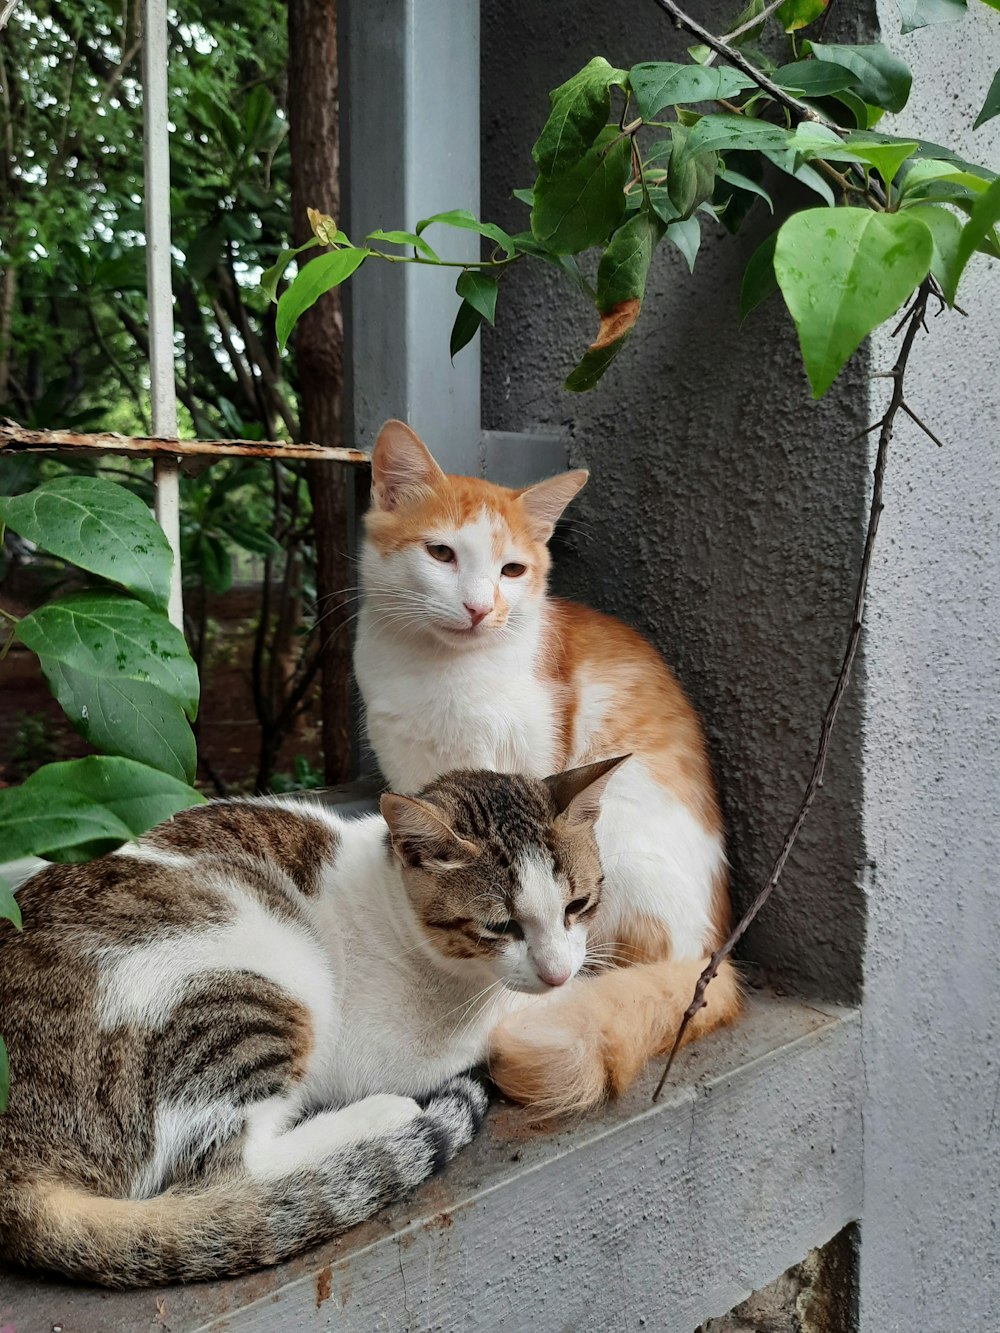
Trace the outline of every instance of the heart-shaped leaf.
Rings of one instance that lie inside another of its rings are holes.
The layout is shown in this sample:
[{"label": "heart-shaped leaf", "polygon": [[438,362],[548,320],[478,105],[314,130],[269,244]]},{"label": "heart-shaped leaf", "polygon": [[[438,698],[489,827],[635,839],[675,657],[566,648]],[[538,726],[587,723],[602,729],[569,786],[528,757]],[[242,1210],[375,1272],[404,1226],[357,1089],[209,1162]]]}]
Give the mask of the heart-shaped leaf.
[{"label": "heart-shaped leaf", "polygon": [[815,42],[805,42],[803,48],[817,60],[841,66],[857,77],[856,91],[864,101],[894,113],[902,110],[908,100],[912,79],[910,68],[881,43],[866,45],[844,45]]},{"label": "heart-shaped leaf", "polygon": [[167,540],[144,503],[124,487],[97,477],[63,476],[16,497],[0,497],[0,520],[21,536],[54,555],[127,589],[150,606],[165,610],[168,601],[172,555]]},{"label": "heart-shaped leaf", "polygon": [[74,727],[99,751],[136,760],[186,782],[193,782],[196,766],[196,746],[191,728],[179,703],[155,686],[126,678],[115,680],[87,675],[57,660],[41,657],[40,664],[50,688]]},{"label": "heart-shaped leaf", "polygon": [[183,636],[162,613],[154,612],[135,599],[109,592],[85,591],[49,603],[20,620],[16,629],[21,642],[38,655],[60,663],[86,676],[114,681],[130,680],[154,686],[178,702],[191,719],[196,716],[199,692],[198,673]]},{"label": "heart-shaped leaf", "polygon": [[719,68],[672,62],[652,62],[635,65],[629,72],[629,79],[640,114],[645,120],[653,120],[665,106],[694,103],[729,98],[754,85],[753,81],[739,71],[724,66]]},{"label": "heart-shaped leaf", "polygon": [[930,230],[923,222],[904,213],[874,213],[861,208],[843,207],[832,209],[804,210],[791,216],[778,232],[773,269],[797,328],[803,358],[815,398],[821,398],[863,338],[895,313],[929,271],[934,246]]}]

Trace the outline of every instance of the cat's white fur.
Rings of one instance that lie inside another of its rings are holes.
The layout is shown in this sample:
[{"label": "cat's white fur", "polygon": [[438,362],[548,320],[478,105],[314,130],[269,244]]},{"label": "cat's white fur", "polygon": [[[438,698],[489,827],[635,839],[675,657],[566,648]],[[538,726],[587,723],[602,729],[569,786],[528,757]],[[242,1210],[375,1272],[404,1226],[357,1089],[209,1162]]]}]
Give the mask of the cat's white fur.
[{"label": "cat's white fur", "polygon": [[[544,1003],[550,987],[568,979],[584,962],[588,934],[585,924],[565,925],[565,891],[541,855],[522,859],[519,916],[525,938],[506,940],[499,954],[472,960],[449,960],[429,943],[410,904],[398,861],[387,853],[387,826],[381,815],[346,821],[321,806],[276,798],[272,804],[325,821],[337,833],[338,851],[325,868],[321,889],[313,898],[299,898],[302,925],[272,912],[219,876],[217,884],[234,901],[235,915],[225,923],[179,933],[142,947],[103,948],[94,954],[99,970],[99,1023],[106,1032],[127,1024],[163,1028],[192,978],[209,971],[247,969],[276,983],[308,1008],[314,1026],[308,1073],[294,1095],[273,1098],[251,1109],[243,1160],[249,1170],[271,1177],[315,1160],[319,1148],[395,1129],[419,1113],[416,1098],[486,1058],[488,1032],[502,1017],[530,1004]],[[151,1197],[161,1189],[180,1161],[195,1159],[239,1111],[216,1106],[198,1116],[173,1103],[157,1107],[155,1153],[133,1185],[134,1197]],[[184,864],[186,857],[132,844],[117,854]]]}]

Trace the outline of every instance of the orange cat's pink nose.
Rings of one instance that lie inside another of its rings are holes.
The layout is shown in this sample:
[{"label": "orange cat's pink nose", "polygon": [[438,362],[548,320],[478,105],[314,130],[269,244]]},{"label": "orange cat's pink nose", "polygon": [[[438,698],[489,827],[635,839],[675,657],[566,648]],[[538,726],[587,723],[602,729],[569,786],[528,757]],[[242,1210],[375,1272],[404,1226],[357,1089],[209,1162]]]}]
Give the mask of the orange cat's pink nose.
[{"label": "orange cat's pink nose", "polygon": [[489,614],[489,610],[483,610],[470,605],[466,603],[462,603],[469,614],[472,627],[476,627]]}]

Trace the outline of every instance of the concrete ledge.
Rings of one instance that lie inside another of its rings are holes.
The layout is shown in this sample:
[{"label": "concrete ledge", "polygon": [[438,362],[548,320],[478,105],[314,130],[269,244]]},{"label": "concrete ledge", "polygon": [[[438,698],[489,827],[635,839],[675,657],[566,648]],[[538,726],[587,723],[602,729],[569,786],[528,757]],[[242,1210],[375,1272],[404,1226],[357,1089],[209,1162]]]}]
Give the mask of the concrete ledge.
[{"label": "concrete ledge", "polygon": [[188,1333],[225,1329],[248,1333],[336,1330],[340,1333],[530,1330],[534,1333],[645,1328],[663,1333],[691,1333],[704,1318],[723,1313],[858,1217],[861,1203],[860,1026],[857,1012],[759,996],[738,1030],[716,1035],[683,1056],[659,1106],[650,1105],[655,1070],[621,1103],[555,1134],[531,1128],[522,1111],[496,1106],[479,1141],[408,1203],[277,1269],[222,1283],[121,1294],[43,1283],[10,1272],[0,1276],[0,1326],[11,1324],[20,1333]]}]

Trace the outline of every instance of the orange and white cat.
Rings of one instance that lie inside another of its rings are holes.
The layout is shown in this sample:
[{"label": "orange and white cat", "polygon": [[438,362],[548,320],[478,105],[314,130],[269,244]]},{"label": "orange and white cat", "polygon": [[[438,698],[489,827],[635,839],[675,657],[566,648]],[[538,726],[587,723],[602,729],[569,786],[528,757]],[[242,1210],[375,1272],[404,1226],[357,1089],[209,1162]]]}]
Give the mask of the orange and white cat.
[{"label": "orange and white cat", "polygon": [[[707,956],[725,937],[729,910],[723,830],[702,730],[694,710],[658,652],[617,619],[547,595],[548,541],[563,510],[587,480],[587,472],[571,471],[518,492],[475,478],[445,475],[414,431],[400,421],[384,425],[373,452],[373,485],[361,561],[362,601],[355,658],[369,737],[384,774],[396,790],[415,791],[451,768],[483,768],[545,776],[571,766],[630,752],[634,757],[609,781],[596,830],[606,884],[589,951],[613,967],[553,989],[543,1002],[506,1019],[492,1034],[490,1069],[503,1092],[549,1113],[577,1110],[624,1091],[650,1057],[669,1048]],[[737,1018],[741,1004],[736,972],[727,962],[707,992],[707,1003],[687,1029],[690,1040]]]}]

